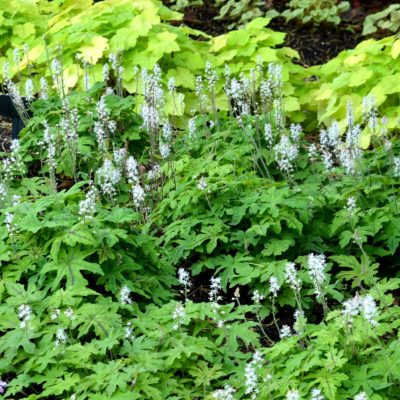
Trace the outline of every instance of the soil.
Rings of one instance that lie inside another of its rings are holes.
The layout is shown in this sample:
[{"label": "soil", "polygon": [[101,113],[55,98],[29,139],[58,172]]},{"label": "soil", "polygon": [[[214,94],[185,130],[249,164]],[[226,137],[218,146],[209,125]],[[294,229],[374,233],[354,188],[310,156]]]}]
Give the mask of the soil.
[{"label": "soil", "polygon": [[0,117],[0,152],[6,152],[9,150],[11,141],[11,137],[12,125],[11,120],[6,119],[2,117]]},{"label": "soil", "polygon": [[[317,27],[310,25],[305,25],[291,21],[287,22],[283,17],[274,18],[268,26],[277,31],[287,32],[284,45],[292,48],[298,51],[301,57],[301,65],[308,66],[322,64],[328,61],[344,50],[353,48],[368,37],[362,36],[363,21],[367,15],[381,11],[391,4],[399,2],[394,0],[352,0],[350,9],[341,15],[342,22],[337,26],[331,25],[321,25]],[[228,27],[233,20],[213,20],[219,13],[218,8],[213,0],[203,0],[203,5],[194,5],[186,7],[183,11],[184,15],[183,21],[176,21],[177,26],[182,22],[189,26],[214,36],[223,34],[229,31]],[[264,0],[263,12],[272,9],[282,12],[286,8],[287,0]],[[379,32],[372,37],[379,38],[392,34],[389,32]],[[163,0],[164,4],[170,6],[175,1],[169,0]]]}]

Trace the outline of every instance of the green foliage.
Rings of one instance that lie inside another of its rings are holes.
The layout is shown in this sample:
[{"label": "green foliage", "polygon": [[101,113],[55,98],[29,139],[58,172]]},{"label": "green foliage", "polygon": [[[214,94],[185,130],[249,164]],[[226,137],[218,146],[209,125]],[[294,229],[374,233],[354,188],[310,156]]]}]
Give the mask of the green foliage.
[{"label": "green foliage", "polygon": [[[398,305],[400,225],[400,144],[392,117],[396,99],[375,97],[389,119],[380,118],[372,99],[358,99],[365,104],[361,119],[347,106],[340,126],[333,124],[317,135],[304,135],[300,126],[290,124],[304,117],[296,95],[304,91],[299,100],[321,114],[324,105],[316,96],[318,82],[297,86],[290,69],[271,64],[264,68],[262,61],[283,61],[294,54],[287,48],[273,48],[283,42],[283,35],[264,28],[267,19],[256,19],[244,28],[199,44],[210,51],[214,69],[208,65],[201,85],[189,87],[184,101],[193,114],[187,131],[172,111],[181,97],[173,90],[167,91],[164,83],[176,73],[175,84],[182,89],[202,66],[185,66],[179,49],[164,54],[159,43],[151,45],[165,70],[137,71],[131,83],[145,94],[122,97],[121,84],[127,84],[119,64],[156,39],[157,34],[177,32],[161,20],[173,14],[158,4],[159,18],[125,55],[111,60],[110,75],[104,81],[95,83],[97,65],[87,69],[95,73],[86,90],[69,90],[68,72],[55,72],[55,95],[43,96],[31,105],[33,115],[18,141],[1,154],[0,173],[0,356],[0,397],[7,399],[203,399],[310,398],[314,388],[328,400],[359,399],[382,400],[400,398],[399,309]],[[73,49],[89,46],[88,54],[108,55],[102,38],[89,45],[78,35],[106,38],[108,47],[113,43],[113,24],[127,27],[123,19],[152,14],[155,2],[105,1],[86,8],[72,17],[77,1],[64,2],[65,13],[51,22],[71,43]],[[369,52],[362,46],[335,59],[351,72],[358,61],[378,65],[378,52],[385,62],[398,58],[399,45],[388,39],[384,42],[369,42]],[[312,69],[328,86],[335,73],[333,65]],[[109,4],[122,8],[119,22],[110,19]],[[289,265],[294,265],[298,288],[287,278]],[[192,40],[175,33],[181,50]],[[310,258],[318,261],[317,275],[312,273]],[[221,79],[224,62],[231,61],[230,68]],[[38,73],[46,71],[44,62],[33,68]],[[62,60],[72,62],[72,50],[68,50]],[[131,11],[136,7],[146,7],[143,13]],[[307,87],[314,88],[306,100]],[[271,277],[277,279],[274,293]],[[305,77],[300,68],[296,77]],[[387,80],[387,89],[396,82]],[[353,95],[356,101],[362,90]]]},{"label": "green foliage", "polygon": [[363,26],[363,35],[368,35],[374,33],[379,29],[384,30],[395,33],[399,32],[400,22],[400,4],[392,4],[385,9],[379,12],[366,16]]},{"label": "green foliage", "polygon": [[338,25],[341,21],[340,14],[349,9],[350,5],[349,1],[340,1],[338,4],[337,0],[320,0],[316,1],[312,0],[291,0],[287,5],[287,9],[280,14],[288,21],[293,20],[297,20],[306,24],[310,23],[315,25],[319,25],[323,23]]}]

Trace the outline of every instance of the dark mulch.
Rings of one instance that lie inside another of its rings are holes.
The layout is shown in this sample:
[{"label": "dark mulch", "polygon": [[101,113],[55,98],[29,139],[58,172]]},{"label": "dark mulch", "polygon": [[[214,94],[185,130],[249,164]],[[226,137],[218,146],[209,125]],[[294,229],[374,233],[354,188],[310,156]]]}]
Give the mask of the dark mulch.
[{"label": "dark mulch", "polygon": [[11,135],[12,125],[11,120],[8,120],[2,117],[0,117],[0,152],[5,152],[9,150],[11,141]]},{"label": "dark mulch", "polygon": [[[352,0],[350,9],[342,15],[342,21],[339,26],[329,25],[318,26],[306,25],[292,21],[286,22],[284,18],[274,18],[268,26],[275,30],[286,32],[285,46],[288,46],[298,51],[301,57],[301,64],[308,66],[321,64],[328,61],[344,50],[353,48],[366,37],[361,35],[364,18],[368,15],[382,10],[391,4],[398,3],[398,1],[392,0]],[[213,20],[218,14],[218,8],[213,0],[204,0],[202,5],[194,5],[186,7],[183,11],[184,17],[182,22],[191,27],[202,31],[214,36],[223,34],[229,31],[228,27],[233,20]],[[284,10],[288,1],[284,0],[265,0],[264,11],[274,8],[280,12]],[[378,38],[391,34],[387,32],[380,32],[373,36]],[[167,6],[171,6],[172,0],[163,0]],[[176,24],[182,23],[178,20]]]}]

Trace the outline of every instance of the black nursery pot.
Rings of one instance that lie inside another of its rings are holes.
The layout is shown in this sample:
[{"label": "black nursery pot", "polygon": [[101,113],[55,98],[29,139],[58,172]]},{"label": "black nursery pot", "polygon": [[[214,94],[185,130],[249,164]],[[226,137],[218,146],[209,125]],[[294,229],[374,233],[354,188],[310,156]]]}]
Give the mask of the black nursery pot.
[{"label": "black nursery pot", "polygon": [[10,96],[3,93],[0,97],[0,115],[6,118],[12,119],[12,138],[17,139],[20,131],[24,128],[24,124],[19,115],[12,101]]}]

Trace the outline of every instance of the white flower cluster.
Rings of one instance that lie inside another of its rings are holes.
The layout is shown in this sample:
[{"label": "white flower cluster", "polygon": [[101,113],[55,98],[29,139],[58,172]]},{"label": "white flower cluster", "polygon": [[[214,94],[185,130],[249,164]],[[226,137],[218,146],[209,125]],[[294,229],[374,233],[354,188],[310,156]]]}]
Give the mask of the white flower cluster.
[{"label": "white flower cluster", "polygon": [[1,182],[0,183],[0,201],[5,201],[8,196],[8,189],[6,184]]},{"label": "white flower cluster", "polygon": [[283,339],[287,337],[291,337],[292,335],[292,331],[289,325],[283,325],[280,330],[280,338]]},{"label": "white flower cluster", "polygon": [[41,77],[40,80],[40,98],[44,100],[48,99],[48,85],[46,79],[43,77]]},{"label": "white flower cluster", "polygon": [[269,291],[272,296],[272,297],[276,298],[278,294],[280,287],[278,279],[274,276],[271,276],[269,280],[270,288],[269,286]]},{"label": "white flower cluster", "polygon": [[368,397],[366,393],[365,392],[361,392],[357,394],[354,398],[354,400],[368,400]]},{"label": "white flower cluster", "polygon": [[57,163],[55,158],[56,156],[56,151],[55,138],[54,134],[50,132],[50,128],[46,121],[44,123],[43,143],[47,150],[47,162],[49,167],[50,173],[52,176],[54,174],[57,167]]},{"label": "white flower cluster", "polygon": [[56,334],[55,346],[57,347],[61,344],[65,344],[68,338],[68,337],[64,329],[62,328],[58,328]]},{"label": "white flower cluster", "polygon": [[169,156],[171,152],[172,129],[172,128],[169,122],[168,122],[163,125],[160,143],[160,154],[163,159],[167,159]]},{"label": "white flower cluster", "polygon": [[325,398],[322,393],[320,389],[314,388],[311,391],[311,399],[309,400],[325,400]]},{"label": "white flower cluster", "polygon": [[394,157],[393,160],[394,167],[393,170],[393,176],[396,177],[400,177],[400,157]]},{"label": "white flower cluster", "polygon": [[20,321],[20,327],[22,328],[26,328],[28,324],[28,323],[32,318],[33,317],[32,310],[30,306],[26,304],[21,304],[18,309],[18,317]]},{"label": "white flower cluster", "polygon": [[369,96],[365,96],[362,100],[362,121],[367,124],[373,133],[376,129],[378,124],[378,114],[375,97],[372,95],[367,95]]},{"label": "white flower cluster", "polygon": [[64,315],[70,320],[73,320],[75,318],[74,313],[74,312],[71,307],[69,307],[64,311]]},{"label": "white flower cluster", "polygon": [[257,350],[253,355],[252,360],[246,365],[245,370],[245,394],[251,394],[250,399],[256,399],[259,392],[259,386],[258,388],[259,379],[258,370],[261,368],[263,360],[262,354]]},{"label": "white flower cluster", "polygon": [[130,322],[129,321],[125,327],[124,326],[125,336],[124,334],[125,339],[130,340],[132,340],[134,338],[133,333],[132,323]]},{"label": "white flower cluster", "polygon": [[8,234],[12,237],[16,232],[16,230],[15,226],[13,222],[14,218],[14,214],[9,212],[6,212],[5,215],[5,223]]},{"label": "white flower cluster", "polygon": [[266,123],[264,126],[264,135],[266,142],[268,146],[272,146],[274,140],[272,132],[272,126],[270,123]]},{"label": "white flower cluster", "polygon": [[114,134],[117,126],[115,121],[111,119],[108,109],[105,102],[105,94],[99,100],[96,107],[98,119],[94,122],[94,130],[97,140],[99,149],[105,152],[106,148],[106,139],[110,134]]},{"label": "white flower cluster", "polygon": [[212,397],[217,400],[234,400],[234,398],[235,390],[229,385],[227,385],[222,389],[215,390],[212,394]]},{"label": "white flower cluster", "polygon": [[378,325],[378,323],[376,320],[378,313],[377,307],[375,301],[372,296],[368,294],[364,296],[359,296],[358,294],[353,298],[348,300],[343,303],[343,308],[342,313],[344,316],[347,324],[351,327],[354,317],[360,314],[374,327]]},{"label": "white flower cluster", "polygon": [[296,292],[298,293],[300,291],[302,284],[302,282],[300,278],[298,278],[297,271],[293,262],[288,262],[285,267],[285,277],[286,281],[291,289]]},{"label": "white flower cluster", "polygon": [[179,327],[183,325],[185,321],[186,314],[185,309],[182,303],[178,302],[172,316],[173,320],[175,321],[172,328],[175,330],[179,329]]},{"label": "white flower cluster", "polygon": [[125,305],[128,304],[132,304],[132,299],[130,298],[131,292],[131,291],[127,286],[123,286],[120,291],[120,300],[121,304]]},{"label": "white flower cluster", "polygon": [[141,114],[143,121],[143,128],[149,132],[157,132],[160,124],[160,111],[164,104],[164,92],[162,88],[161,75],[161,70],[158,64],[153,67],[153,71],[149,73],[146,69],[142,69],[141,75],[144,92],[144,101],[141,108]]},{"label": "white flower cluster", "polygon": [[294,312],[294,318],[295,320],[293,326],[294,331],[299,335],[303,334],[306,323],[306,319],[303,311],[298,309]]},{"label": "white flower cluster", "polygon": [[286,400],[300,400],[300,395],[299,391],[295,389],[292,389],[288,391],[286,395]]},{"label": "white flower cluster", "polygon": [[348,198],[347,203],[345,209],[350,213],[348,214],[353,215],[354,212],[356,208],[356,199],[352,196]]},{"label": "white flower cluster", "polygon": [[207,187],[208,186],[207,183],[206,179],[202,176],[202,178],[201,176],[198,182],[197,187],[197,188],[202,191],[204,191]]},{"label": "white flower cluster", "polygon": [[283,173],[290,174],[294,168],[293,163],[297,157],[299,153],[299,148],[298,143],[294,142],[286,135],[282,135],[278,144],[276,144],[273,148],[275,155],[276,162],[278,163],[278,167]]},{"label": "white flower cluster", "polygon": [[178,279],[179,283],[183,286],[183,290],[181,292],[187,293],[187,290],[191,287],[190,276],[189,272],[187,271],[183,268],[179,268],[178,271]]},{"label": "white flower cluster", "polygon": [[85,196],[85,199],[80,201],[79,204],[79,216],[83,219],[89,219],[93,218],[94,215],[96,210],[96,198],[97,192],[95,187],[91,186]]},{"label": "white flower cluster", "polygon": [[324,271],[326,266],[326,260],[325,255],[321,254],[317,255],[312,253],[308,257],[308,262],[307,264],[308,268],[308,272],[314,286],[315,294],[320,298],[323,294],[323,286],[325,279],[325,275]]},{"label": "white flower cluster", "polygon": [[252,298],[251,298],[255,304],[260,304],[261,301],[265,299],[265,296],[261,294],[260,293],[258,290],[255,290],[253,293]]},{"label": "white flower cluster", "polygon": [[144,201],[146,195],[144,190],[140,183],[139,174],[139,166],[136,160],[133,156],[129,156],[126,161],[125,166],[125,171],[128,182],[131,186],[131,192],[133,200],[135,207],[140,208]]},{"label": "white flower cluster", "polygon": [[120,182],[121,178],[121,173],[120,169],[113,164],[112,160],[108,159],[105,159],[102,167],[99,168],[96,173],[97,177],[98,183],[103,194],[111,198],[115,197],[116,191],[116,185]]},{"label": "white flower cluster", "polygon": [[219,295],[219,293],[222,289],[221,282],[221,278],[219,277],[211,277],[210,282],[210,287],[209,298],[214,315],[213,319],[217,323],[217,327],[221,328],[224,325],[225,321],[221,318],[224,313],[223,311],[220,311],[220,307],[219,301],[222,300],[222,296]]}]

